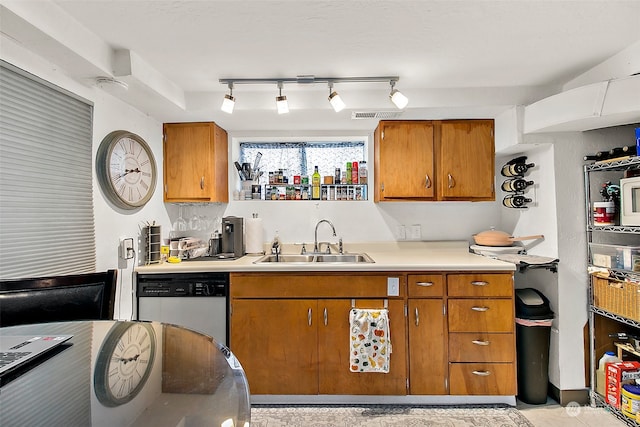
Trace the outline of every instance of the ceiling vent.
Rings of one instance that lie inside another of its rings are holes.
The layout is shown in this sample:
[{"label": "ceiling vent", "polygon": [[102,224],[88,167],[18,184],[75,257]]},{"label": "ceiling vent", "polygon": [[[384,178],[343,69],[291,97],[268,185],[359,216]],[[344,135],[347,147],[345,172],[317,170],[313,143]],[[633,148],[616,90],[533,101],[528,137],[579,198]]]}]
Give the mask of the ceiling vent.
[{"label": "ceiling vent", "polygon": [[351,117],[352,120],[367,119],[391,119],[400,117],[404,111],[353,111]]}]

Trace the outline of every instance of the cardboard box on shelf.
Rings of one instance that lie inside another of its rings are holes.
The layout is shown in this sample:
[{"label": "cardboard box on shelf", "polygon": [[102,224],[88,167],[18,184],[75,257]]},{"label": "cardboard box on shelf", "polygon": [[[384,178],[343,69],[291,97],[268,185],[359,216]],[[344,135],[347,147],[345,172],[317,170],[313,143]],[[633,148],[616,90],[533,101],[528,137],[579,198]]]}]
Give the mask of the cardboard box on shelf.
[{"label": "cardboard box on shelf", "polygon": [[621,388],[623,384],[632,382],[636,379],[640,379],[640,362],[634,361],[627,361],[623,362],[613,363],[607,364],[606,371],[606,399],[607,403],[619,409],[620,407],[620,402]]}]

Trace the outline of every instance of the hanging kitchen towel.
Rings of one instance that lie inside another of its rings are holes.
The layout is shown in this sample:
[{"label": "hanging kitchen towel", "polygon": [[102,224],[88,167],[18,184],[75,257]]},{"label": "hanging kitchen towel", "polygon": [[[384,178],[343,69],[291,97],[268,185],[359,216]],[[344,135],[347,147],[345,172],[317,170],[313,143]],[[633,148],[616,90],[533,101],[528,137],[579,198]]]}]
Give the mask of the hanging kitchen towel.
[{"label": "hanging kitchen towel", "polygon": [[389,318],[387,309],[364,309],[352,308],[350,312],[350,372],[369,372],[388,373],[391,349],[389,333]]}]

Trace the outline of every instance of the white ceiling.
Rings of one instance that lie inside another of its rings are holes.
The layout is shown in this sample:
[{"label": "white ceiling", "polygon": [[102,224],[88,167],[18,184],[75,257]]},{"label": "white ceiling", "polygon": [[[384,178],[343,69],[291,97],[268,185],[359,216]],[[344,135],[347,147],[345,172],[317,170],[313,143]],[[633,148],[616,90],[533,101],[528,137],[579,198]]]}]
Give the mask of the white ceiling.
[{"label": "white ceiling", "polygon": [[[162,121],[213,120],[229,130],[272,130],[319,129],[352,130],[370,129],[376,124],[368,120],[351,120],[351,111],[392,111],[396,108],[388,101],[389,86],[384,83],[354,83],[334,85],[349,106],[338,115],[329,108],[326,85],[285,85],[282,93],[288,96],[292,112],[286,118],[275,113],[276,86],[235,85],[236,111],[230,116],[218,110],[227,86],[218,83],[219,78],[283,78],[309,74],[324,77],[374,76],[399,75],[397,87],[411,99],[403,118],[492,117],[512,104],[527,104],[562,90],[562,85],[640,40],[640,1],[529,1],[465,1],[314,1],[270,0],[252,1],[230,0],[211,1],[113,0],[29,0],[32,8],[46,5],[52,22],[35,22],[35,12],[24,12],[25,5],[13,6],[14,1],[1,2],[46,35],[83,57],[90,56],[62,40],[71,27],[93,33],[96,45],[131,52],[147,70],[128,79],[130,93],[123,97]],[[37,42],[28,42],[19,28],[14,28],[5,8],[3,15],[4,34],[38,52]],[[64,67],[71,64],[63,53],[40,49],[39,53]],[[156,79],[170,92],[157,90]],[[69,20],[53,19],[59,14],[68,15]],[[164,102],[154,100],[161,93]]]}]

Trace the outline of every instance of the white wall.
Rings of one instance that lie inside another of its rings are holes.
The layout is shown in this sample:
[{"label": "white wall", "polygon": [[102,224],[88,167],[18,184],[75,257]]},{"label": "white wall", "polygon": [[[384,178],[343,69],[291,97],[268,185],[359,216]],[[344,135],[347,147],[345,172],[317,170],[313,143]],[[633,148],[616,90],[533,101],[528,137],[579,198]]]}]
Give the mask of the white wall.
[{"label": "white wall", "polygon": [[[150,146],[154,152],[160,177],[152,200],[144,207],[136,211],[126,211],[111,206],[104,197],[94,177],[93,191],[96,237],[97,271],[119,268],[119,284],[117,291],[120,297],[120,304],[116,305],[115,316],[119,318],[129,318],[132,308],[131,285],[133,261],[124,262],[118,258],[118,245],[121,237],[133,237],[136,242],[143,222],[155,220],[167,230],[170,224],[168,216],[162,200],[162,124],[93,86],[85,85],[69,78],[54,65],[26,51],[8,39],[2,38],[2,59],[37,76],[86,99],[94,104],[93,125],[93,162],[100,142],[111,131],[121,129],[128,130],[141,136]],[[62,255],[61,262],[65,262]]]},{"label": "white wall", "polygon": [[634,141],[634,124],[584,132],[569,132],[525,135],[521,143],[504,149],[511,154],[499,156],[496,165],[518,155],[527,155],[529,160],[537,165],[526,178],[536,181],[535,187],[526,194],[535,200],[530,209],[519,211],[502,209],[502,223],[508,232],[511,227],[514,235],[544,234],[545,240],[528,249],[529,254],[553,257],[560,260],[557,275],[542,269],[516,274],[516,288],[531,287],[538,289],[550,299],[551,307],[556,314],[552,327],[549,374],[551,383],[562,390],[576,390],[585,388],[584,355],[584,331],[587,324],[588,284],[584,178],[583,171],[583,155],[623,145],[631,145]]}]

